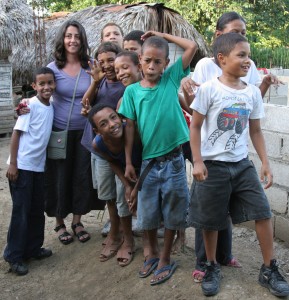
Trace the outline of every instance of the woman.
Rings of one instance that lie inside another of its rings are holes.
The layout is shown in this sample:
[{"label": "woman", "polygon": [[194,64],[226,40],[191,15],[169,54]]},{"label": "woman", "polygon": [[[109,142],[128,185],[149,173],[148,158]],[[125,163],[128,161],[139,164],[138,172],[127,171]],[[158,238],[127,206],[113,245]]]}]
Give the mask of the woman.
[{"label": "woman", "polygon": [[[66,129],[67,121],[75,86],[76,90],[74,103],[68,129],[67,152],[66,159],[56,160],[47,159],[47,168],[45,186],[45,199],[46,201],[45,210],[48,216],[56,218],[56,226],[54,230],[57,232],[60,242],[66,245],[73,241],[71,234],[67,232],[64,219],[69,213],[73,214],[71,227],[80,242],[85,242],[90,239],[90,235],[85,231],[80,217],[91,210],[91,203],[97,199],[96,190],[93,190],[92,184],[90,158],[90,153],[80,144],[86,120],[80,113],[81,109],[81,99],[90,85],[91,80],[90,75],[85,72],[89,69],[88,62],[90,58],[88,54],[89,48],[86,35],[85,30],[81,24],[73,20],[69,20],[62,25],[55,40],[55,50],[54,54],[55,60],[47,65],[54,71],[56,78],[56,90],[53,96],[54,116],[53,130],[57,131]],[[80,72],[79,80],[76,87],[77,77]]]}]

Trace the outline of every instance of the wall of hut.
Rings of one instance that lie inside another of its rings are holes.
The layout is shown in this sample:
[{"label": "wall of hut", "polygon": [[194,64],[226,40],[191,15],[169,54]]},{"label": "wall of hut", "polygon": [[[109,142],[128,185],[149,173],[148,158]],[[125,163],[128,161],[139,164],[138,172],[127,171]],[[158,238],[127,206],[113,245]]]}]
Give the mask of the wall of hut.
[{"label": "wall of hut", "polygon": [[15,122],[14,117],[14,111],[12,95],[12,65],[9,63],[8,58],[9,53],[6,51],[4,56],[2,51],[0,58],[0,115],[0,135],[7,134],[11,133]]}]

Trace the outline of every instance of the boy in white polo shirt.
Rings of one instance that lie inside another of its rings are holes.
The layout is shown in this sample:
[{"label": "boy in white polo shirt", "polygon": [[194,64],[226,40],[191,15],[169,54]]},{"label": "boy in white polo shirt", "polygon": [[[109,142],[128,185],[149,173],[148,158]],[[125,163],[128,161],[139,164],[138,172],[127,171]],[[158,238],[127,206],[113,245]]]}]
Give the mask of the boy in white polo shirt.
[{"label": "boy in white polo shirt", "polygon": [[48,249],[43,248],[45,219],[44,214],[44,169],[46,158],[46,149],[51,132],[54,113],[50,100],[56,86],[54,74],[50,68],[44,67],[37,70],[34,74],[32,86],[37,92],[36,96],[29,100],[30,113],[19,116],[15,125],[11,140],[10,155],[8,162],[9,166],[6,176],[9,181],[9,185],[13,203],[11,219],[7,239],[7,243],[4,253],[4,259],[10,264],[10,270],[18,275],[24,275],[28,273],[28,267],[22,262],[31,258],[40,259],[48,257],[52,255],[52,251]]}]

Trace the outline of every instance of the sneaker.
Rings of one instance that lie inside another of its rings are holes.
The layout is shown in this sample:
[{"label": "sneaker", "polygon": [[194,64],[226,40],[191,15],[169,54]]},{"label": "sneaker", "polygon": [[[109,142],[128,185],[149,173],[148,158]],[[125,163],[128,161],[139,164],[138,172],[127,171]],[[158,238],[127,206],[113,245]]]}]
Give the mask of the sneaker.
[{"label": "sneaker", "polygon": [[220,271],[220,267],[219,265],[214,263],[215,262],[207,262],[206,265],[205,274],[202,280],[202,290],[204,295],[207,296],[211,296],[215,295],[219,292],[220,286],[221,275]]},{"label": "sneaker", "polygon": [[9,263],[10,268],[9,271],[10,272],[15,273],[17,275],[22,276],[27,274],[28,272],[28,267],[21,262],[18,262],[14,263]]},{"label": "sneaker", "polygon": [[111,227],[111,223],[110,220],[107,220],[103,227],[101,231],[101,235],[104,237],[108,237],[107,236],[109,232]]},{"label": "sneaker", "polygon": [[263,264],[260,270],[259,277],[259,281],[260,285],[261,285],[268,288],[269,290],[273,295],[281,297],[289,295],[289,286],[287,282],[283,276],[279,273],[278,267],[275,259],[274,259],[270,261],[270,267],[267,267]]},{"label": "sneaker", "polygon": [[50,250],[51,249],[41,248],[37,254],[32,257],[33,258],[39,260],[50,257],[52,255],[52,251]]}]

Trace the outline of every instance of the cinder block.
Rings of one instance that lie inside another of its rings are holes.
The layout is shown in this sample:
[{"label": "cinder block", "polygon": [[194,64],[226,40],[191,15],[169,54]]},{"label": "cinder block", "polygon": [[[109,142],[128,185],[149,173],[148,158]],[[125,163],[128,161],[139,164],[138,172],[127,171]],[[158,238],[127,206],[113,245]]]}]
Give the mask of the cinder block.
[{"label": "cinder block", "polygon": [[275,227],[275,237],[276,237],[284,241],[288,244],[289,244],[289,219],[286,218],[281,216],[276,216]]},{"label": "cinder block", "polygon": [[[265,192],[269,201],[271,209],[272,210],[277,213],[280,214],[286,214],[286,213],[288,209],[288,191],[280,188],[278,187],[274,187],[274,186],[267,189],[266,188]],[[289,231],[288,234],[289,236]]]},{"label": "cinder block", "polygon": [[[274,176],[273,181],[275,184],[279,185],[283,188],[289,190],[289,176],[288,178],[289,163],[285,161],[278,161],[270,159],[270,165]],[[253,162],[255,166],[258,173],[259,175],[260,173],[261,167],[261,163],[259,158],[257,154],[255,154],[251,153],[249,157]]]},{"label": "cinder block", "polygon": [[[268,156],[273,158],[282,159],[281,150],[282,143],[281,143],[283,136],[282,134],[274,133],[269,131],[263,130],[263,133],[266,145],[267,153]],[[254,148],[252,143],[250,139],[249,141],[248,147],[249,149],[249,153],[253,153],[256,154],[255,148]]]},{"label": "cinder block", "polygon": [[[255,221],[249,221],[242,223],[237,225],[237,226],[241,226],[249,228],[253,230],[255,230]],[[275,218],[274,214],[273,214],[271,219],[273,228],[274,230]]]},{"label": "cinder block", "polygon": [[265,112],[266,116],[261,121],[261,125],[263,129],[269,131],[285,133],[289,134],[289,121],[288,123],[289,115],[289,107],[287,106],[280,106],[272,104],[264,104]]},{"label": "cinder block", "polygon": [[266,94],[264,98],[274,98],[280,96],[286,96],[287,98],[288,92],[288,83],[286,82],[283,83],[285,84],[275,85],[271,85]]},{"label": "cinder block", "polygon": [[284,134],[283,133],[281,140],[281,148],[282,160],[289,161],[289,136]]}]

